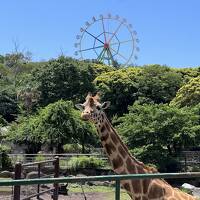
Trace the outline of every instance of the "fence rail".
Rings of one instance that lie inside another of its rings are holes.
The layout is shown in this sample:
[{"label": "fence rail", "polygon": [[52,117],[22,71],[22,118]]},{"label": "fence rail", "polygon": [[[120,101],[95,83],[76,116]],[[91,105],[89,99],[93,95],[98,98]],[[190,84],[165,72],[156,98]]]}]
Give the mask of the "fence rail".
[{"label": "fence rail", "polygon": [[103,154],[97,153],[87,154],[71,153],[59,154],[41,153],[39,154],[8,154],[13,163],[20,162],[24,164],[34,162],[36,161],[37,156],[41,156],[44,160],[50,160],[54,158],[55,156],[59,156],[60,160],[67,161],[71,158],[74,157],[79,157],[83,156],[90,157],[98,157],[98,158],[103,160],[107,160],[107,157]]},{"label": "fence rail", "polygon": [[165,178],[169,179],[178,178],[200,178],[200,172],[188,172],[186,173],[166,173],[146,174],[138,174],[118,175],[99,176],[79,177],[75,177],[55,178],[46,178],[36,179],[16,180],[0,180],[0,186],[19,186],[24,185],[43,184],[50,184],[55,183],[53,184],[66,183],[75,183],[79,182],[83,183],[89,181],[114,181],[116,182],[115,191],[115,200],[120,200],[120,182],[121,180],[134,179],[153,179],[157,178],[160,179]]},{"label": "fence rail", "polygon": [[[90,153],[85,154],[77,153],[65,153],[59,154],[45,153],[42,153],[38,154],[8,154],[8,155],[14,163],[18,162],[25,163],[35,162],[35,160],[37,156],[40,156],[44,157],[44,160],[50,160],[56,156],[59,156],[60,160],[67,161],[72,157],[78,157],[82,156],[93,157],[97,157],[102,160],[107,160],[107,157],[102,153],[96,153],[88,154]],[[177,159],[177,160],[185,170],[186,171],[189,166],[195,166],[198,164],[200,164],[200,151],[184,151],[178,156],[174,158]],[[1,162],[0,164],[1,166]],[[62,166],[62,163],[61,164]]]}]

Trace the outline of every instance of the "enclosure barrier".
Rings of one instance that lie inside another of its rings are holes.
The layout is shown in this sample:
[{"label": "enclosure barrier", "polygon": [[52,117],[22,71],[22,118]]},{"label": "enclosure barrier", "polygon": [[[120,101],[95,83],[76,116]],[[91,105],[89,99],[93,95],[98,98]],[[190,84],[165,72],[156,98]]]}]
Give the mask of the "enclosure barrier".
[{"label": "enclosure barrier", "polygon": [[157,178],[160,179],[165,178],[169,179],[178,178],[200,178],[200,172],[188,172],[186,173],[166,173],[146,174],[138,174],[118,175],[96,176],[82,177],[75,177],[55,178],[44,178],[40,179],[12,180],[0,180],[0,186],[17,186],[24,185],[43,184],[50,184],[55,183],[53,184],[66,183],[74,183],[79,182],[84,183],[88,181],[114,181],[116,182],[115,189],[115,200],[120,200],[120,182],[121,180],[134,179],[153,179]]},{"label": "enclosure barrier", "polygon": [[[54,178],[60,177],[59,176],[59,157],[55,157],[54,159],[50,160],[41,161],[35,162],[30,163],[22,164],[19,162],[18,161],[15,165],[15,174],[14,178],[15,180],[19,180],[21,179],[21,175],[23,168],[24,167],[36,165],[38,166],[38,172],[37,170],[38,176],[39,179],[41,176],[41,165],[44,164],[49,163],[53,163],[54,167]],[[49,189],[41,192],[40,189],[40,184],[38,181],[37,188],[37,193],[29,196],[22,199],[21,200],[29,200],[30,198],[37,197],[37,199],[40,199],[39,196],[47,192],[53,191],[53,200],[58,200],[58,187],[59,187],[58,183],[55,182],[54,184],[54,188],[53,189]],[[13,197],[14,195],[14,200],[20,200],[20,187],[22,185],[14,185],[14,192]],[[33,180],[31,179],[25,179],[28,180]]]}]

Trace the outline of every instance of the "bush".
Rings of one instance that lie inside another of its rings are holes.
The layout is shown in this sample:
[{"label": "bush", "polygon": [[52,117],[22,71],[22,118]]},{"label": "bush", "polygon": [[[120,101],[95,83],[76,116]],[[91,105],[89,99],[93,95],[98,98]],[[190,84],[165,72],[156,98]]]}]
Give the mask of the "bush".
[{"label": "bush", "polygon": [[39,154],[37,156],[36,154],[35,161],[36,162],[44,161],[45,159],[45,157],[43,155]]},{"label": "bush", "polygon": [[0,115],[0,126],[6,126],[7,125],[7,121]]},{"label": "bush", "polygon": [[1,151],[0,158],[0,166],[1,170],[7,170],[12,168],[12,164],[11,160],[8,155],[9,152],[10,154],[11,148],[5,145],[0,145],[0,153]]},{"label": "bush", "polygon": [[74,157],[69,160],[69,168],[76,170],[76,169],[83,168],[101,168],[105,166],[105,162],[104,161],[99,159],[95,157],[90,157],[83,156],[79,157]]},{"label": "bush", "polygon": [[76,144],[67,144],[63,145],[63,149],[65,153],[81,153],[82,147],[80,144],[74,143]]}]

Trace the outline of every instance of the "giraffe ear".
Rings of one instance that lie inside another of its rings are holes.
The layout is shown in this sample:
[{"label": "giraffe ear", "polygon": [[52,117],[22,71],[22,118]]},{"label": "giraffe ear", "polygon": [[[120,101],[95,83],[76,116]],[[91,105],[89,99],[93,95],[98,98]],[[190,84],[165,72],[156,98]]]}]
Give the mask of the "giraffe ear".
[{"label": "giraffe ear", "polygon": [[83,104],[76,104],[75,106],[77,109],[82,111],[84,108]]},{"label": "giraffe ear", "polygon": [[108,101],[104,102],[101,106],[101,109],[105,110],[106,109],[110,106],[110,101]]}]

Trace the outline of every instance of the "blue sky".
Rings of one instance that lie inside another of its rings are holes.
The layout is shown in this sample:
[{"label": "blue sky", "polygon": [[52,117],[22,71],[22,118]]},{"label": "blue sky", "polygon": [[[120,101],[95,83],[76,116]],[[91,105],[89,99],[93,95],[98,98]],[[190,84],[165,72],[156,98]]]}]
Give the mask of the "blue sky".
[{"label": "blue sky", "polygon": [[106,15],[110,12],[113,16],[117,14],[125,18],[131,23],[138,34],[140,51],[138,55],[137,65],[150,64],[165,64],[174,67],[191,67],[200,66],[200,11],[200,0],[75,0],[7,0],[1,1],[0,8],[0,54],[10,53],[14,48],[13,41],[17,41],[21,50],[27,50],[32,52],[33,56],[33,60],[45,60],[56,57],[63,52],[66,56],[70,56],[74,57],[74,44],[76,41],[76,35],[80,33],[80,27],[83,27],[86,21],[91,21],[92,15],[97,17],[101,14]]}]

